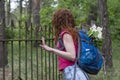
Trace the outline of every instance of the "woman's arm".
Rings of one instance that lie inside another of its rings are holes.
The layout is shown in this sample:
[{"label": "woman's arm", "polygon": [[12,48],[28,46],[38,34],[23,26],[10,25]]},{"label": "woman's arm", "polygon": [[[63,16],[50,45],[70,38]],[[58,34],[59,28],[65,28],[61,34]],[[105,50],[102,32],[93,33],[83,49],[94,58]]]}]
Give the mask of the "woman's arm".
[{"label": "woman's arm", "polygon": [[73,40],[71,35],[66,33],[63,35],[63,41],[66,51],[66,52],[58,50],[59,49],[52,48],[46,45],[45,42],[44,38],[42,38],[42,43],[41,47],[46,50],[52,52],[53,52],[57,55],[62,57],[71,61],[74,61],[76,57],[75,51],[76,53]]}]

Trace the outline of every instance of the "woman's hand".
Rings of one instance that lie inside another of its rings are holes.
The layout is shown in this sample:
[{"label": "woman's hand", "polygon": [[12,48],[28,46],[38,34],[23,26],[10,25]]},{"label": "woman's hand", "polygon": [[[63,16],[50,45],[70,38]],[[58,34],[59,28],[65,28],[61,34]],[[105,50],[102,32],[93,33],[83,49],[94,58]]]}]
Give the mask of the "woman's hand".
[{"label": "woman's hand", "polygon": [[75,53],[76,55],[75,50],[74,43],[71,35],[70,35],[66,33],[67,34],[64,34],[63,38],[63,42],[65,46],[66,50],[67,51],[62,51],[48,46],[45,44],[45,39],[43,36],[41,40],[42,40],[42,44],[40,45],[44,50],[55,53],[57,55],[62,57],[71,61],[75,61],[76,56]]},{"label": "woman's hand", "polygon": [[44,50],[48,51],[52,51],[52,48],[46,45],[45,43],[45,39],[46,38],[42,37],[42,44],[40,45]]}]

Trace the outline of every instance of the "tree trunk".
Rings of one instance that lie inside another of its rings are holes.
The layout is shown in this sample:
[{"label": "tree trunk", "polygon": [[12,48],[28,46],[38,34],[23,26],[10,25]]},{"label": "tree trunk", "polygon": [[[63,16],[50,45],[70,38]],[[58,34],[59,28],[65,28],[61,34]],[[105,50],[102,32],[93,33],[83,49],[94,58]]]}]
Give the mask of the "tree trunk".
[{"label": "tree trunk", "polygon": [[7,3],[7,16],[6,20],[7,18],[6,22],[6,26],[8,26],[10,23],[10,17],[11,13],[10,15],[10,9],[11,5],[10,4],[11,0],[9,0]]},{"label": "tree trunk", "polygon": [[[5,39],[5,13],[4,0],[0,0],[0,40],[3,39]],[[0,67],[5,67],[3,66],[7,65],[8,62],[7,57],[7,49],[5,43],[5,42],[0,41]]]},{"label": "tree trunk", "polygon": [[28,3],[27,10],[27,14],[29,14],[27,22],[28,26],[30,26],[31,21],[32,9],[32,0],[29,0]]},{"label": "tree trunk", "polygon": [[111,44],[112,44],[111,40],[110,29],[108,22],[108,17],[107,4],[107,0],[98,0],[98,5],[100,13],[99,16],[100,14],[100,26],[104,27],[103,28],[103,40],[104,38],[103,42],[104,40],[103,44],[102,51],[104,55],[105,61],[105,67],[107,71],[111,69],[113,67],[112,60],[112,48]]},{"label": "tree trunk", "polygon": [[97,19],[98,15],[98,11],[97,6],[93,5],[90,5],[89,11],[89,15],[88,15],[86,23],[81,24],[82,29],[86,31],[88,31],[91,25],[92,26],[94,24],[96,24]]},{"label": "tree trunk", "polygon": [[97,11],[97,6],[91,5],[90,7],[89,14],[87,20],[87,25],[91,26],[92,24],[96,24],[98,13],[97,14],[98,9]]},{"label": "tree trunk", "polygon": [[19,4],[20,2],[19,6],[20,4],[20,18],[21,20],[23,9],[22,8],[22,4],[23,0],[20,0]]},{"label": "tree trunk", "polygon": [[34,0],[34,4],[33,17],[34,23],[38,28],[40,24],[40,18],[39,14],[40,8],[40,0]]},{"label": "tree trunk", "polygon": [[[39,17],[40,13],[39,15],[40,7],[40,0],[34,0],[34,4],[33,15],[33,19],[35,27],[35,31],[36,29],[35,33],[36,39],[38,37],[38,33],[40,25],[40,15]],[[37,47],[38,44],[35,42],[34,46]]]}]

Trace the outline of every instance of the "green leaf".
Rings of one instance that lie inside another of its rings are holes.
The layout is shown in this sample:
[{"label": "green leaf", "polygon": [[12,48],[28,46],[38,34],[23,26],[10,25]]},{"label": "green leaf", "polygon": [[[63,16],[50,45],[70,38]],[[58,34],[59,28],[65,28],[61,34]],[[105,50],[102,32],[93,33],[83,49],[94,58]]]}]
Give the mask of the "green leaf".
[{"label": "green leaf", "polygon": [[93,35],[96,39],[98,36],[99,32],[98,31],[94,31]]},{"label": "green leaf", "polygon": [[89,37],[93,34],[93,31],[91,30],[90,29],[87,33]]}]

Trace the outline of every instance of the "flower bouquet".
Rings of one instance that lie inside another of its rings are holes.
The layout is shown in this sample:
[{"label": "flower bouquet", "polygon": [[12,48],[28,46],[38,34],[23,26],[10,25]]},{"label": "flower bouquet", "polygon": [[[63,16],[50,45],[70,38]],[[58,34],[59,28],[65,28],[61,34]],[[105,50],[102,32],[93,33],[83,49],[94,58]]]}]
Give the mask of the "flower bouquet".
[{"label": "flower bouquet", "polygon": [[87,33],[89,37],[93,39],[93,41],[94,45],[100,47],[102,43],[102,38],[103,40],[102,35],[102,28],[98,26],[98,28],[94,23],[92,27],[91,26],[88,32]]}]

